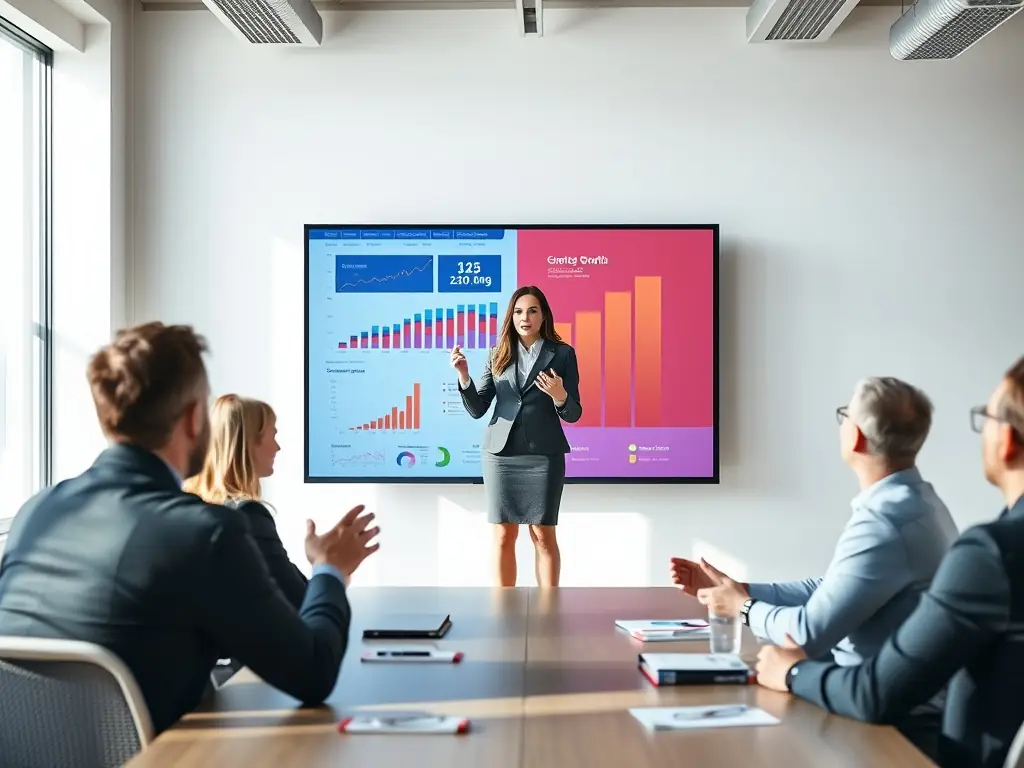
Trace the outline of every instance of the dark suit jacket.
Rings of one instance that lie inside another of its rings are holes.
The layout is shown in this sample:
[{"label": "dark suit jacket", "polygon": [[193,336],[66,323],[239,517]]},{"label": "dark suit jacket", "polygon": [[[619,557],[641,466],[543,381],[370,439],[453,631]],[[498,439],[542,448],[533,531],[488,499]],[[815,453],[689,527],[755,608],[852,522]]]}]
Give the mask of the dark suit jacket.
[{"label": "dark suit jacket", "polygon": [[173,474],[158,456],[123,444],[106,450],[83,475],[51,487],[28,502],[14,520],[0,568],[0,634],[82,640],[101,645],[123,659],[138,681],[158,733],[197,705],[216,660],[227,655],[240,660],[268,683],[307,704],[321,703],[334,687],[347,644],[350,611],[342,582],[327,573],[311,579],[299,612],[292,607],[273,580],[240,511],[207,503],[181,491]]},{"label": "dark suit jacket", "polygon": [[270,574],[286,598],[296,609],[300,608],[304,599],[308,581],[306,577],[290,559],[279,536],[274,518],[265,505],[257,501],[243,501],[229,504],[244,514],[249,524],[251,533],[267,565]]},{"label": "dark suit jacket", "polygon": [[801,662],[792,670],[791,692],[836,713],[865,721],[894,723],[949,684],[937,759],[945,768],[1001,768],[1011,743],[1024,718],[1024,697],[1020,694],[1024,675],[1024,497],[996,521],[969,529],[956,541],[940,565],[930,587],[915,610],[874,657],[853,668],[809,661]]},{"label": "dark suit jacket", "polygon": [[[531,451],[538,454],[568,453],[570,448],[561,425],[561,419],[572,424],[582,417],[582,406],[579,393],[579,372],[575,350],[569,345],[545,340],[537,360],[521,390],[517,381],[515,356],[504,371],[492,372],[490,355],[479,383],[473,381],[460,392],[466,410],[475,419],[483,418],[494,400],[495,407],[484,436],[483,450],[496,454],[505,447],[514,424],[519,420],[526,426]],[[535,384],[537,375],[552,368],[562,379],[568,396],[561,409],[555,408],[553,400]]]}]

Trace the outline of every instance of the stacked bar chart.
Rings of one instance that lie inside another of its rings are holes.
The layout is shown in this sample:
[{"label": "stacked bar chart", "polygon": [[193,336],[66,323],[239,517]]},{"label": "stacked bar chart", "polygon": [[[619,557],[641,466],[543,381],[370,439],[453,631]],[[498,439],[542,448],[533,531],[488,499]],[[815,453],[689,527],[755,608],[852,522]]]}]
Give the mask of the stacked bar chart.
[{"label": "stacked bar chart", "polygon": [[356,426],[348,427],[353,431],[374,431],[419,430],[421,419],[421,383],[413,383],[412,388],[412,393],[405,396],[403,404],[394,406],[386,413]]},{"label": "stacked bar chart", "polygon": [[470,349],[486,349],[496,346],[498,330],[498,303],[491,302],[476,304],[459,304],[454,307],[442,307],[428,308],[404,318],[401,322],[371,326],[352,335],[346,340],[337,342],[337,349],[449,349],[457,344]]}]

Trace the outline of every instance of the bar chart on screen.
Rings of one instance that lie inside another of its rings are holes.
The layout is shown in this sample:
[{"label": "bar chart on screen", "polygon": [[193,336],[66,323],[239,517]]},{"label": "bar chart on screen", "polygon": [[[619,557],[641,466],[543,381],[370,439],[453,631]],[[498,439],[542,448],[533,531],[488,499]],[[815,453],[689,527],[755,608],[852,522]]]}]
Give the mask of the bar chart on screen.
[{"label": "bar chart on screen", "polygon": [[662,278],[658,276],[636,276],[633,291],[605,291],[602,310],[575,310],[572,321],[555,324],[560,336],[575,347],[579,365],[581,400],[594,406],[586,410],[576,426],[631,427],[663,427],[661,402],[662,398]]},{"label": "bar chart on screen", "polygon": [[407,431],[418,431],[421,427],[421,383],[413,383],[410,394],[406,395],[402,403],[393,406],[382,414],[374,416],[363,422],[349,427],[349,431],[380,431],[384,432]]},{"label": "bar chart on screen", "polygon": [[707,257],[712,234],[698,231],[627,231],[585,232],[529,231],[520,234],[519,275],[522,282],[542,286],[549,301],[559,334],[576,349],[584,416],[573,427],[627,428],[634,429],[712,428],[714,395],[714,321],[713,260]]},{"label": "bar chart on screen", "polygon": [[361,329],[345,338],[336,340],[337,350],[398,349],[428,349],[449,350],[457,344],[470,349],[486,349],[495,346],[498,332],[498,303],[494,302],[461,303],[453,307],[430,307],[414,312],[397,322],[386,322]]}]

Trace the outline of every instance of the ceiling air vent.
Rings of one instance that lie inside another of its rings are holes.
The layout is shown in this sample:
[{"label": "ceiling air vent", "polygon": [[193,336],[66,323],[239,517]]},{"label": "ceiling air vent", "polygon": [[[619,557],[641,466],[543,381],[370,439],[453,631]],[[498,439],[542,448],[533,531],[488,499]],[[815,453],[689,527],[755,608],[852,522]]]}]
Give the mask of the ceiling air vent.
[{"label": "ceiling air vent", "polygon": [[746,14],[747,42],[781,41],[796,42],[827,41],[857,4],[857,0],[754,0]]},{"label": "ceiling air vent", "polygon": [[295,45],[316,46],[322,42],[324,22],[310,0],[203,0],[204,4],[241,39],[251,44]]},{"label": "ceiling air vent", "polygon": [[1024,0],[920,0],[902,15],[890,29],[890,52],[895,59],[905,60],[952,59],[964,52],[1024,7]]}]

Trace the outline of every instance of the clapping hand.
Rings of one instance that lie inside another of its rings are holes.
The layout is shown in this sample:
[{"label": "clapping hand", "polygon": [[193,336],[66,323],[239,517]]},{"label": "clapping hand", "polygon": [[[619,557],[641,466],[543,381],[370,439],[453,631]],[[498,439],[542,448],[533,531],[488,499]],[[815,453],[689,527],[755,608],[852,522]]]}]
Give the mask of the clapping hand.
[{"label": "clapping hand", "polygon": [[379,544],[372,541],[379,533],[379,527],[368,527],[375,517],[373,513],[362,514],[365,508],[362,504],[348,512],[333,528],[323,535],[317,534],[313,520],[307,520],[307,528],[305,542],[305,551],[310,564],[315,566],[322,564],[331,565],[341,572],[346,582],[364,560],[378,550]]},{"label": "clapping hand", "polygon": [[714,585],[698,589],[696,596],[699,602],[707,607],[710,613],[720,616],[736,616],[740,614],[744,603],[749,597],[746,585],[737,582],[702,559],[701,569],[708,578],[712,581]]},{"label": "clapping hand", "polygon": [[721,584],[721,580],[713,575],[716,571],[704,560],[697,562],[684,558],[671,558],[670,565],[670,572],[674,583],[688,594],[696,597],[699,590],[716,586]]},{"label": "clapping hand", "polygon": [[538,387],[552,398],[556,405],[564,404],[567,398],[567,394],[563,384],[563,380],[552,368],[547,372],[540,372],[537,377],[536,381]]}]

